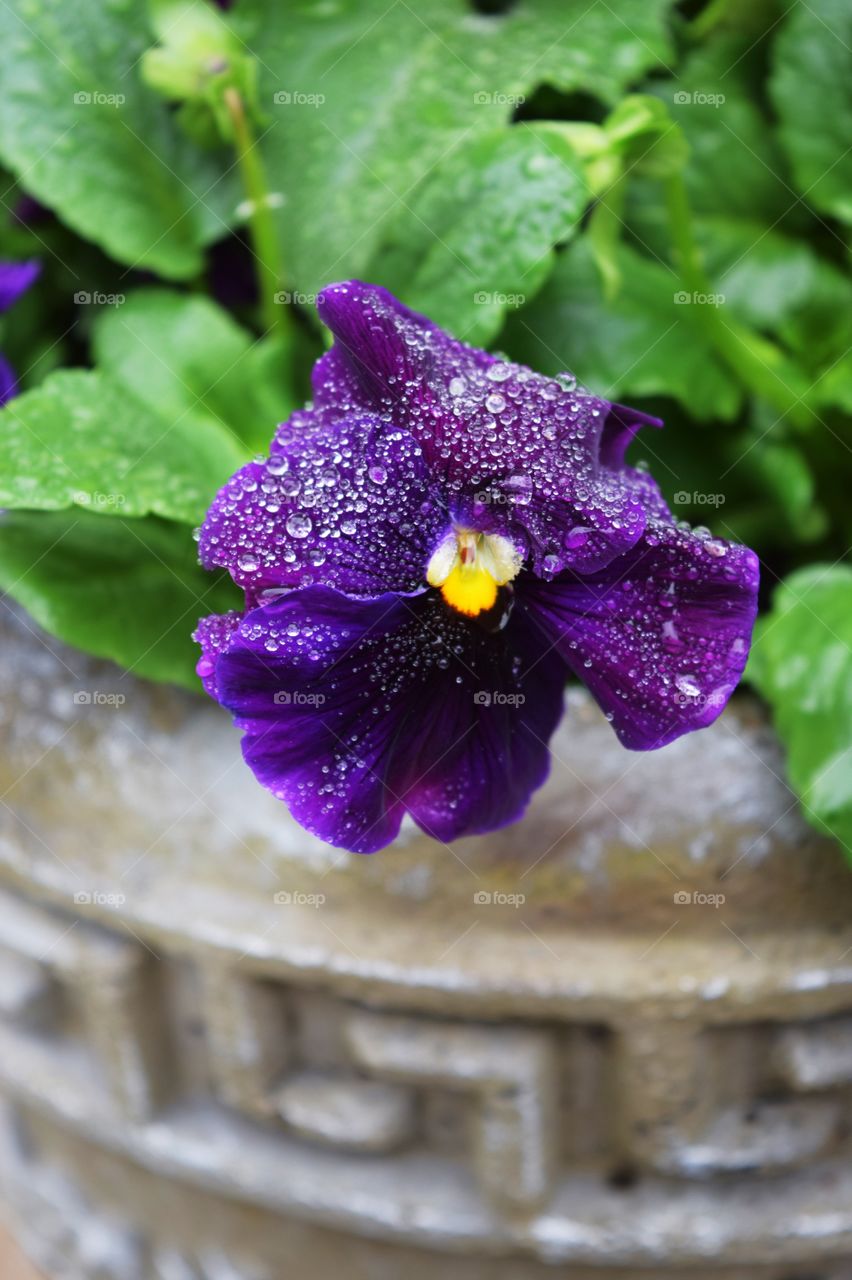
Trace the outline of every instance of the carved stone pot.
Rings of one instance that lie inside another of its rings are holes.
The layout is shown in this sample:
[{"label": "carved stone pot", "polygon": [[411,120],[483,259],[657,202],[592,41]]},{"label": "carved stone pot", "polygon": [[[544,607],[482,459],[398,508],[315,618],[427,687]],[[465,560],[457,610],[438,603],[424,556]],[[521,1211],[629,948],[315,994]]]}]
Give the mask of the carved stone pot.
[{"label": "carved stone pot", "polygon": [[0,878],[0,1171],[15,1233],[48,1277],[84,1280],[397,1280],[533,1280],[647,1276],[838,1280],[852,1276],[852,1195],[848,1103],[852,1081],[852,879],[835,848],[806,829],[782,780],[778,750],[757,708],[744,699],[712,729],[649,756],[624,752],[585,695],[573,692],[554,749],[553,774],[521,825],[447,848],[407,831],[394,848],[369,858],[338,852],[305,835],[248,774],[229,720],[212,704],[146,685],[46,640],[19,618],[3,634]]}]

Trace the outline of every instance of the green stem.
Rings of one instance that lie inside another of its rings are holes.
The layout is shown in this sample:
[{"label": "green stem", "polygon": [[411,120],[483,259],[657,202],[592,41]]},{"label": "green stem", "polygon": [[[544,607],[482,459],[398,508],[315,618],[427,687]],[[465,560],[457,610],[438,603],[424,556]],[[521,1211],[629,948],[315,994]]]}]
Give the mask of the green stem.
[{"label": "green stem", "polygon": [[588,223],[588,236],[601,278],[605,297],[609,302],[615,298],[621,286],[621,273],[618,263],[617,252],[624,223],[623,216],[626,182],[626,175],[621,174],[599,196]]},{"label": "green stem", "polygon": [[703,39],[712,32],[714,28],[723,22],[728,16],[731,5],[731,0],[711,0],[705,8],[687,27],[687,35],[694,39]]},{"label": "green stem", "polygon": [[[698,303],[693,309],[694,317],[703,329],[706,337],[727,365],[750,391],[763,398],[796,426],[807,427],[816,419],[805,400],[807,388],[799,371],[790,365],[783,353],[772,343],[737,323],[723,321],[715,305]],[[700,253],[693,234],[691,214],[685,183],[681,174],[674,174],[664,181],[669,224],[680,276],[685,292],[712,297],[713,289],[704,270]]]},{"label": "green stem", "polygon": [[232,125],[237,158],[250,208],[249,226],[253,249],[257,262],[263,324],[267,331],[277,331],[283,339],[289,332],[289,322],[286,307],[276,300],[276,294],[282,289],[283,271],[280,251],[264,168],[241,96],[235,88],[229,86],[224,93],[224,100]]}]

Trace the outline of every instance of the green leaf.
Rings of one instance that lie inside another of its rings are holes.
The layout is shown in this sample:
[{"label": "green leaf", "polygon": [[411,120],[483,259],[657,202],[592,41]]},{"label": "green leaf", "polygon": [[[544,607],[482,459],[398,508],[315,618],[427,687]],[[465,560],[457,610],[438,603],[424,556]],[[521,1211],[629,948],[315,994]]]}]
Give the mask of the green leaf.
[{"label": "green leaf", "polygon": [[85,511],[67,512],[8,512],[0,516],[0,587],[21,603],[42,627],[69,644],[117,662],[138,676],[178,683],[195,690],[200,687],[194,668],[199,653],[190,636],[200,616],[241,607],[239,594],[229,579],[203,571],[197,563],[195,545],[187,527],[153,517],[137,520],[115,517],[107,521]]},{"label": "green leaf", "polygon": [[238,199],[233,178],[223,179],[220,157],[202,153],[176,129],[166,105],[139,82],[137,63],[152,39],[145,25],[145,5],[127,0],[102,5],[69,4],[62,0],[32,0],[17,4],[0,4],[0,158],[24,182],[26,189],[51,208],[72,228],[124,263],[150,268],[169,278],[188,278],[202,267],[202,247],[228,230]]},{"label": "green leaf", "polygon": [[787,750],[787,773],[807,816],[817,827],[838,839],[852,862],[852,569],[848,565],[826,566],[815,565],[795,572],[776,592],[771,613],[759,624],[747,674],[772,706],[776,727]]},{"label": "green leaf", "polygon": [[852,416],[852,354],[848,353],[827,371],[816,386],[816,397],[819,403],[829,406],[836,406]]},{"label": "green leaf", "polygon": [[780,134],[790,158],[798,189],[813,207],[852,223],[852,156],[849,146],[852,129],[852,10],[846,0],[798,0],[778,35],[773,54],[774,70],[770,83],[772,98],[780,119]]},{"label": "green leaf", "polygon": [[536,300],[509,323],[501,341],[509,353],[534,368],[553,373],[569,368],[596,392],[608,397],[665,395],[676,398],[698,419],[733,418],[742,396],[737,383],[706,342],[700,324],[700,302],[685,304],[675,301],[682,295],[678,278],[669,268],[622,246],[616,258],[623,286],[613,301],[606,298],[590,247],[584,236],[559,256],[557,266]]},{"label": "green leaf", "polygon": [[834,265],[820,256],[809,242],[769,229],[759,222],[708,217],[699,224],[698,235],[704,251],[707,270],[731,311],[747,324],[779,335],[816,372],[825,361],[833,363],[836,356],[847,351],[852,341],[852,281]]},{"label": "green leaf", "polygon": [[186,431],[194,428],[233,432],[251,450],[266,448],[275,428],[297,405],[286,380],[287,356],[275,338],[255,339],[214,302],[201,295],[186,295],[165,289],[150,288],[132,293],[122,307],[101,310],[94,329],[94,349],[97,362],[168,423],[179,423]]},{"label": "green leaf", "polygon": [[462,143],[431,175],[417,201],[417,214],[408,211],[393,228],[391,256],[383,262],[381,254],[371,276],[398,292],[405,302],[474,344],[485,343],[498,331],[506,310],[523,305],[537,291],[554,264],[553,245],[573,236],[588,198],[581,165],[571,145],[546,125],[518,125]]},{"label": "green leaf", "polygon": [[[521,0],[504,16],[480,16],[458,0],[425,0],[418,4],[387,4],[385,0],[341,0],[333,6],[320,4],[276,5],[263,0],[241,0],[232,19],[261,62],[260,104],[273,118],[262,144],[266,165],[285,201],[278,215],[285,257],[298,287],[312,293],[330,280],[365,274],[390,223],[406,207],[419,214],[415,185],[471,134],[487,133],[508,122],[520,99],[545,82],[566,91],[584,90],[612,102],[625,86],[670,54],[663,18],[671,0],[624,0],[616,7],[580,0]],[[424,227],[424,247],[432,242]]]},{"label": "green leaf", "polygon": [[10,401],[0,414],[0,507],[47,511],[79,506],[96,515],[140,516],[151,513],[193,524],[200,521],[215,492],[246,457],[234,438],[220,425],[160,418],[107,375],[85,370],[60,370],[50,376],[43,385]]},{"label": "green leaf", "polygon": [[[715,216],[776,229],[808,221],[793,192],[783,152],[775,137],[770,121],[760,106],[760,88],[763,78],[760,44],[750,35],[722,35],[693,50],[676,66],[676,78],[659,84],[653,88],[684,136],[690,153],[683,174],[695,220]],[[667,252],[670,241],[665,208],[657,183],[632,173],[630,185],[627,220],[641,242],[662,256]]]},{"label": "green leaf", "polygon": [[698,213],[766,220],[770,224],[787,215],[796,202],[787,179],[783,155],[773,136],[770,122],[760,107],[757,86],[762,75],[757,44],[750,36],[725,36],[698,49],[677,68],[677,79],[658,91],[669,103],[672,116],[682,129],[690,148],[691,157],[685,174],[692,207]]}]

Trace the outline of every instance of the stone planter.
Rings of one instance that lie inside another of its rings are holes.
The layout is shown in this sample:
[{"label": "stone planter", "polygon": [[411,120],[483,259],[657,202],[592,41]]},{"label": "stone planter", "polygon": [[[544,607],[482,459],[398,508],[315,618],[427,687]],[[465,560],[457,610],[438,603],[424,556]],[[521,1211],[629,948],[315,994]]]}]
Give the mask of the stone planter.
[{"label": "stone planter", "polygon": [[847,1128],[852,1066],[852,879],[835,848],[806,829],[782,780],[778,750],[757,708],[744,699],[712,729],[648,757],[623,752],[586,696],[573,692],[555,747],[553,774],[522,825],[445,849],[409,831],[394,849],[368,858],[337,852],[303,834],[242,766],[236,733],[214,705],[147,685],[43,639],[19,618],[3,634],[2,841],[0,845],[0,1165],[15,1232],[48,1276],[73,1280],[331,1280],[343,1272],[353,1280],[522,1280],[643,1276],[841,1280],[852,1275],[852,1168]]}]

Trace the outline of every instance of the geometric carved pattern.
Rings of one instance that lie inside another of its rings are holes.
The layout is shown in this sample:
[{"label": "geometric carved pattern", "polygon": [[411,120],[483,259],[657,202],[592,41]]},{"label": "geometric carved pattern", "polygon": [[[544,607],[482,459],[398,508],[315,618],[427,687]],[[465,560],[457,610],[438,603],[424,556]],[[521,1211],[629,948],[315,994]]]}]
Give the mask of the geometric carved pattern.
[{"label": "geometric carved pattern", "polygon": [[620,1099],[618,1145],[623,1161],[636,1168],[686,1176],[743,1171],[759,1167],[769,1169],[796,1164],[825,1150],[836,1136],[842,1119],[842,1105],[835,1099],[770,1099],[760,1103],[746,1099],[735,1105],[720,1104],[715,1064],[708,1055],[705,1029],[694,1023],[655,1022],[649,1020],[621,1028],[616,1038],[616,1096]]},{"label": "geometric carved pattern", "polygon": [[801,1091],[817,1090],[852,1085],[852,1017],[843,1016],[814,1022],[782,1031],[776,1040],[775,1059],[781,1074],[791,1087]]},{"label": "geometric carved pattern", "polygon": [[288,1064],[290,1048],[285,1006],[280,988],[241,973],[232,966],[211,963],[201,970],[202,1010],[209,1055],[209,1067],[217,1096],[225,1103],[247,1113],[269,1118],[275,1111],[272,1088]]},{"label": "geometric carved pattern", "polygon": [[319,1141],[340,1149],[364,1152],[388,1152],[400,1147],[413,1135],[414,1108],[411,1091],[398,1085],[315,1071],[306,1071],[295,1075],[285,1081],[275,1095],[276,1109],[292,1130],[313,1141]]},{"label": "geometric carved pattern", "polygon": [[395,1149],[411,1135],[412,1109],[409,1092],[398,1087],[369,1082],[341,1072],[302,1070],[285,1074],[291,1064],[293,1032],[287,1017],[286,996],[281,987],[243,974],[227,964],[208,964],[202,974],[202,1010],[208,1054],[208,1066],[216,1096],[230,1107],[258,1119],[282,1119],[290,1129],[311,1140],[354,1151],[373,1152]]},{"label": "geometric carved pattern", "polygon": [[355,1010],[350,1014],[346,1034],[356,1062],[370,1073],[389,1080],[441,1086],[471,1093],[475,1099],[474,1128],[474,1151],[480,1182],[489,1197],[503,1206],[526,1210],[537,1206],[550,1195],[553,1183],[557,1105],[555,1059],[552,1039],[546,1032]]},{"label": "geometric carved pattern", "polygon": [[0,933],[4,948],[13,953],[22,966],[18,981],[18,998],[29,988],[32,1004],[48,998],[48,979],[53,978],[79,1008],[113,1103],[130,1120],[150,1119],[164,1099],[168,1088],[168,1045],[159,999],[157,966],[154,956],[139,942],[123,939],[96,926],[73,921],[0,891]]},{"label": "geometric carved pattern", "polygon": [[[744,1206],[735,1181],[685,1185],[682,1178],[786,1166],[831,1153],[851,1076],[849,1015],[783,1027],[769,1023],[709,1025],[663,1017],[569,1025],[551,1016],[539,1027],[368,1009],[339,996],[244,971],[239,958],[197,952],[193,969],[200,985],[205,1058],[187,1060],[186,1097],[176,1088],[167,1116],[159,1113],[170,1073],[170,1021],[185,1039],[199,1012],[194,985],[177,980],[186,970],[157,960],[144,943],[0,892],[0,1075],[11,1098],[109,1146],[112,1136],[143,1164],[169,1158],[166,1174],[273,1207],[285,1217],[307,1211],[318,1221],[394,1238],[408,1233],[411,1204],[423,1204],[418,1229],[438,1236],[449,1221],[444,1247],[475,1239],[569,1262],[603,1265],[613,1251],[650,1269],[671,1229],[668,1195],[695,1196],[703,1214],[722,1204],[731,1228],[730,1253],[740,1262],[755,1230],[770,1252],[778,1229],[776,1196],[786,1197],[785,1221],[802,1210],[795,1179],[755,1210],[754,1183]],[[178,1241],[162,1244],[138,1263],[140,1280],[176,1276],[249,1280],[225,1252],[188,1253]],[[830,1207],[816,1233],[836,1258],[852,1238],[852,1174],[836,1161],[831,1180],[819,1184],[822,1163],[803,1173]],[[93,1274],[134,1279],[133,1241],[117,1222],[98,1238],[80,1227],[74,1243],[77,1271],[105,1245]],[[629,1202],[606,1188],[603,1174],[620,1166],[649,1174],[646,1225],[631,1223]],[[215,1098],[239,1113],[228,1117],[196,1104],[198,1087],[211,1080]],[[590,1117],[581,1141],[574,1140],[586,1106]],[[582,1221],[600,1223],[591,1237],[580,1231]],[[104,1108],[104,1082],[115,1109]],[[168,1002],[159,984],[171,980]]]}]

